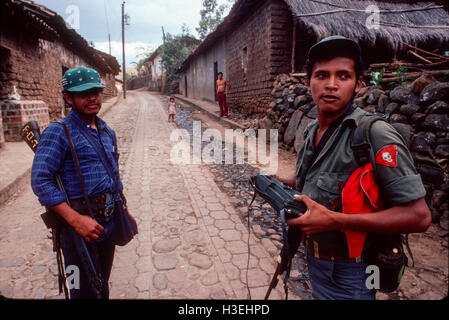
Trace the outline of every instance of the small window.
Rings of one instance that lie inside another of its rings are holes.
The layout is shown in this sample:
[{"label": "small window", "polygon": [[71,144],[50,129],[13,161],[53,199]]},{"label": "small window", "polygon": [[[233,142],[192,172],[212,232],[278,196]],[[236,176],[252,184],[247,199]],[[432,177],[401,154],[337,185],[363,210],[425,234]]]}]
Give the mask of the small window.
[{"label": "small window", "polygon": [[242,68],[245,74],[247,72],[248,62],[248,52],[247,47],[244,47],[242,51]]}]

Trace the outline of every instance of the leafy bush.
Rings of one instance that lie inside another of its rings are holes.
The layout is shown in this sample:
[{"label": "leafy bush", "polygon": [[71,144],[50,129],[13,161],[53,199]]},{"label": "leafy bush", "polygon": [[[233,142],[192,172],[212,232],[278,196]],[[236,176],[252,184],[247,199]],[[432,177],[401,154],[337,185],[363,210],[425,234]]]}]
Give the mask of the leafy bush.
[{"label": "leafy bush", "polygon": [[370,83],[374,85],[379,86],[383,79],[384,74],[385,70],[385,68],[383,68],[379,71],[372,71],[371,74],[371,78]]}]

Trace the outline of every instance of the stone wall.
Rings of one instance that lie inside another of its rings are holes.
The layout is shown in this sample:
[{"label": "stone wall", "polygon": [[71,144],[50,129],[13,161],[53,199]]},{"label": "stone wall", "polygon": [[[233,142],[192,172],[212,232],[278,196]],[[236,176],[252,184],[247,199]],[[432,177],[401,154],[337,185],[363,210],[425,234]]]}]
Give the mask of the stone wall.
[{"label": "stone wall", "polygon": [[141,88],[148,87],[150,82],[151,82],[152,76],[150,75],[141,75],[143,76],[138,76],[131,79],[127,80],[126,84],[126,88],[129,90],[133,90]]},{"label": "stone wall", "polygon": [[[374,86],[363,88],[355,98],[354,103],[365,110],[384,116],[391,123],[403,123],[405,128],[411,132],[410,149],[415,161],[415,165],[423,178],[427,192],[426,200],[431,208],[434,222],[444,221],[441,226],[447,228],[447,221],[449,213],[448,201],[449,180],[449,82],[439,82],[426,76],[422,76],[407,87],[397,86],[391,90],[387,90]],[[308,124],[317,117],[317,111],[305,84],[305,79],[292,77],[282,74],[277,77],[272,92],[271,103],[264,118],[258,121],[258,127],[266,129],[275,128],[279,130],[279,140],[286,149],[297,152],[303,143],[303,133]]]},{"label": "stone wall", "polygon": [[20,131],[27,121],[36,120],[41,131],[49,124],[49,115],[47,107],[43,101],[0,101],[0,107],[3,120],[3,131],[5,140],[9,142],[22,141],[20,134]]},{"label": "stone wall", "polygon": [[172,79],[168,81],[164,89],[164,94],[171,95],[179,94],[180,92],[180,80],[178,79]]},{"label": "stone wall", "polygon": [[165,76],[157,78],[158,79],[153,78],[151,74],[144,74],[146,75],[142,75],[134,77],[128,80],[127,81],[127,89],[130,90],[134,90],[142,88],[145,88],[151,91],[156,91],[160,92],[164,91],[164,90],[166,86],[166,80]]},{"label": "stone wall", "polygon": [[292,21],[291,14],[286,4],[279,0],[269,0],[260,2],[260,6],[253,11],[250,16],[243,19],[241,24],[232,31],[226,38],[226,49],[227,75],[232,87],[227,98],[230,109],[233,114],[238,114],[244,117],[255,117],[265,112],[270,102],[273,81],[279,72],[290,72],[291,41]]}]

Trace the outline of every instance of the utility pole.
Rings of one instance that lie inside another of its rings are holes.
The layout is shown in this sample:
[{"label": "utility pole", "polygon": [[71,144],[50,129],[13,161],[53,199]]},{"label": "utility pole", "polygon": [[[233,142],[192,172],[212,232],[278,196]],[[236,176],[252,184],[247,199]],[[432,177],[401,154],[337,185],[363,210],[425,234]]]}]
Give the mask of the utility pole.
[{"label": "utility pole", "polygon": [[110,34],[108,34],[109,44],[109,55],[111,55],[111,38]]},{"label": "utility pole", "polygon": [[125,15],[124,10],[125,2],[123,2],[122,5],[122,44],[123,62],[122,66],[123,76],[123,98],[126,99],[126,69],[125,50]]},{"label": "utility pole", "polygon": [[109,25],[109,22],[107,10],[106,0],[104,0],[104,5],[106,21],[107,30],[108,34],[109,48],[109,55],[111,55],[111,37]]}]

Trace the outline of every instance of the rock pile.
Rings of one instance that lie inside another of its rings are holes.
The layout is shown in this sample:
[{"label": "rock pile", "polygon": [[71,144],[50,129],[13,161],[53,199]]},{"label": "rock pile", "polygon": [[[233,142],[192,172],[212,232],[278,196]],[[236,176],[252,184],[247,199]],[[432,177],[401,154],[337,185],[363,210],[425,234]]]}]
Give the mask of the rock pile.
[{"label": "rock pile", "polygon": [[[422,76],[406,87],[396,87],[391,90],[385,90],[376,86],[364,87],[354,99],[355,105],[365,110],[387,118],[390,123],[404,123],[405,132],[410,132],[410,147],[416,166],[422,177],[427,190],[427,195],[426,199],[431,208],[434,222],[438,222],[444,230],[448,230],[449,202],[448,198],[449,184],[449,82],[441,82]],[[305,79],[282,74],[275,79],[272,95],[272,100],[265,117],[259,120],[258,129],[278,129],[279,135],[279,140],[286,149],[297,152],[303,143],[303,133],[308,124],[317,117],[316,107],[305,84]]]},{"label": "rock pile", "polygon": [[303,132],[308,123],[316,118],[316,108],[309,93],[306,85],[304,79],[281,74],[276,78],[272,92],[272,101],[267,109],[266,116],[259,121],[258,126],[261,129],[278,129],[279,138],[279,142],[284,142],[284,147],[291,149],[294,144],[296,152],[302,143],[302,134],[298,133]]}]

